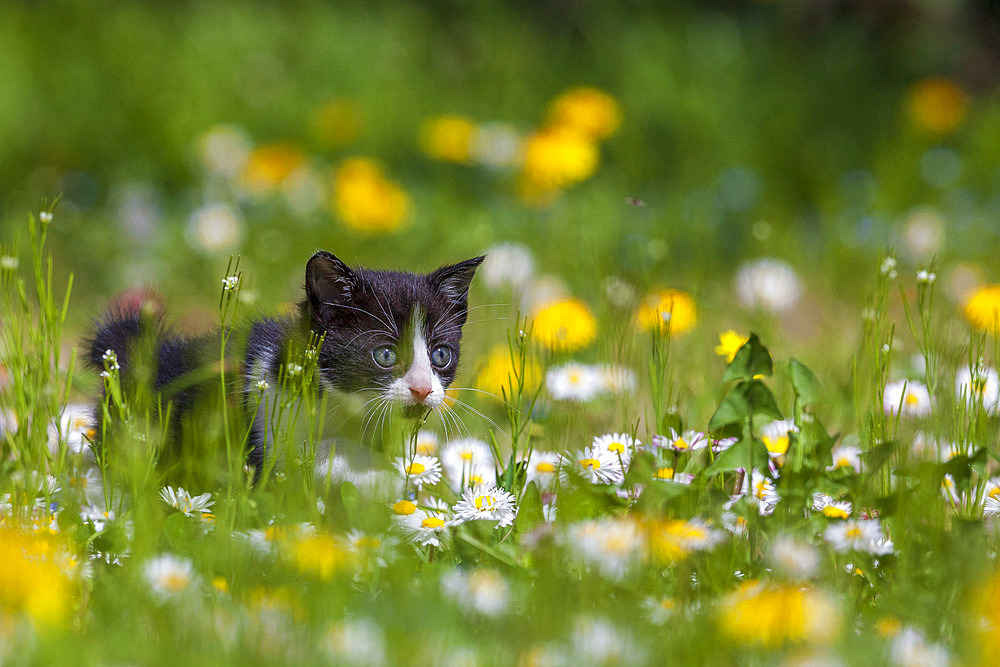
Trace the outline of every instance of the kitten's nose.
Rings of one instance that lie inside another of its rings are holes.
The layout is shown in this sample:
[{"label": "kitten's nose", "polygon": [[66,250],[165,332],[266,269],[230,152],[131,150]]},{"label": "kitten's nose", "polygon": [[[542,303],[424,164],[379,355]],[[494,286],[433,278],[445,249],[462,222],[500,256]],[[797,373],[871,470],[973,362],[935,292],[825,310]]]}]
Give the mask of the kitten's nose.
[{"label": "kitten's nose", "polygon": [[409,390],[415,401],[419,403],[423,402],[431,392],[431,387],[416,387],[410,386]]}]

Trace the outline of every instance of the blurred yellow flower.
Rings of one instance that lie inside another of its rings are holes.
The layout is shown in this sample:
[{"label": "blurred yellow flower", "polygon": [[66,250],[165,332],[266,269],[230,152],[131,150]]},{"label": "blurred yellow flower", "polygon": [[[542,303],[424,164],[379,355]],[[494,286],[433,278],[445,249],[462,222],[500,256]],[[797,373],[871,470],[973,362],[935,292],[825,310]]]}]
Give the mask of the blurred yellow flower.
[{"label": "blurred yellow flower", "polygon": [[[475,383],[475,387],[499,399],[502,398],[501,390],[509,392],[511,384],[515,383],[514,374],[514,368],[509,350],[507,345],[497,345],[490,352],[482,369],[477,376]],[[542,368],[536,360],[529,358],[526,362],[524,372],[524,384],[526,393],[533,393],[540,383],[542,376]]]},{"label": "blurred yellow flower", "polygon": [[735,357],[739,349],[749,340],[749,336],[744,336],[731,329],[724,332],[719,336],[720,344],[715,347],[715,354],[726,357],[727,363],[731,363]]},{"label": "blurred yellow flower", "polygon": [[975,327],[981,330],[994,331],[1000,324],[1000,285],[995,284],[982,287],[972,294],[964,306],[964,314],[967,320]]},{"label": "blurred yellow flower", "polygon": [[969,625],[977,635],[980,660],[978,664],[991,664],[1000,650],[1000,574],[995,573],[974,591],[971,602]]},{"label": "blurred yellow flower", "polygon": [[926,131],[943,134],[948,133],[956,129],[964,119],[968,104],[967,94],[954,82],[944,78],[934,77],[922,80],[912,87],[909,94],[909,109],[912,120],[916,126]]},{"label": "blurred yellow flower", "polygon": [[334,207],[344,223],[355,230],[367,233],[381,233],[395,231],[407,221],[410,208],[410,198],[400,186],[386,179],[380,166],[371,159],[357,157],[346,160],[336,169],[334,191]]},{"label": "blurred yellow flower", "polygon": [[328,580],[340,571],[346,569],[353,563],[354,557],[343,540],[331,535],[321,533],[312,535],[306,535],[295,537],[290,545],[291,559],[300,571],[317,577],[323,580]]},{"label": "blurred yellow flower", "polygon": [[[669,519],[650,523],[646,526],[650,553],[657,560],[664,563],[682,560],[692,552],[706,547],[706,542],[713,542],[716,538],[715,531],[702,522],[677,519]],[[670,468],[659,468],[655,476],[659,479],[673,479],[674,470]]]},{"label": "blurred yellow flower", "polygon": [[298,147],[287,143],[276,143],[257,148],[251,152],[244,167],[242,181],[245,188],[253,194],[265,194],[278,187],[293,172],[305,162],[306,156]]},{"label": "blurred yellow flower", "polygon": [[441,116],[427,120],[422,126],[420,132],[420,144],[423,151],[430,157],[437,160],[465,164],[469,163],[471,154],[472,140],[475,127],[471,121],[466,118],[458,116]]},{"label": "blurred yellow flower", "polygon": [[524,149],[524,158],[522,180],[522,186],[528,194],[542,194],[567,187],[590,177],[597,168],[599,155],[596,143],[586,136],[570,129],[559,127],[553,127],[537,131],[527,139]]},{"label": "blurred yellow flower", "polygon": [[586,304],[577,299],[570,298],[559,301],[551,302],[540,309],[533,318],[531,333],[533,338],[544,346],[555,351],[571,352],[588,346],[596,337],[597,323],[596,319]]},{"label": "blurred yellow flower", "polygon": [[654,292],[647,296],[640,305],[636,315],[636,323],[638,328],[643,331],[648,331],[659,325],[661,330],[668,330],[673,335],[685,333],[693,328],[697,321],[695,301],[688,293],[674,289],[666,289]]},{"label": "blurred yellow flower", "polygon": [[612,134],[620,127],[622,119],[621,108],[617,101],[605,92],[589,87],[579,87],[568,90],[556,98],[550,106],[548,117],[549,126],[571,129],[581,135],[594,139],[602,139]]},{"label": "blurred yellow flower", "polygon": [[58,623],[66,618],[73,600],[73,586],[67,576],[54,561],[63,552],[53,543],[52,539],[41,535],[29,535],[15,529],[1,528],[0,533],[0,611],[0,615],[25,613],[37,623],[47,625]]},{"label": "blurred yellow flower", "polygon": [[737,643],[750,642],[773,648],[788,642],[800,642],[823,643],[833,640],[840,634],[841,619],[835,606],[826,595],[819,591],[794,585],[765,586],[756,581],[746,581],[739,589],[723,599],[719,613],[719,625],[722,633]]},{"label": "blurred yellow flower", "polygon": [[357,104],[351,100],[341,99],[334,99],[316,109],[310,118],[310,124],[313,136],[319,145],[325,148],[336,148],[347,144],[355,140],[361,135],[363,128],[362,116]]}]

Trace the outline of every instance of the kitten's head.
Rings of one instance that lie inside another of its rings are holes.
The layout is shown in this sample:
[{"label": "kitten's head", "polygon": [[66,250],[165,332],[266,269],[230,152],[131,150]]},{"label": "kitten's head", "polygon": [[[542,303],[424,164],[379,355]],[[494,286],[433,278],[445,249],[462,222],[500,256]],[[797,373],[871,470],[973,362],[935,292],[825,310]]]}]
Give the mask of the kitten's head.
[{"label": "kitten's head", "polygon": [[444,398],[446,389],[454,379],[459,359],[462,329],[467,317],[469,286],[476,269],[483,260],[482,256],[440,268],[427,275],[359,268],[353,270],[329,252],[319,251],[309,261],[306,268],[306,303],[313,330],[326,336],[318,359],[323,382],[344,391],[375,389],[393,402],[414,408],[439,406]]}]

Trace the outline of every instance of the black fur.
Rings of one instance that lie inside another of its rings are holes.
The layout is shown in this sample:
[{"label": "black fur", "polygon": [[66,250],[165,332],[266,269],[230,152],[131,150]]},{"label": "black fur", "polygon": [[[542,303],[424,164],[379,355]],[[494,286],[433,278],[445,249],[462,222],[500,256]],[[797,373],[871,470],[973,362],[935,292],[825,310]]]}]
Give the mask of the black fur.
[{"label": "black fur", "polygon": [[[351,269],[331,253],[320,250],[307,262],[304,288],[305,296],[296,315],[281,319],[261,319],[251,323],[242,340],[246,345],[230,353],[237,355],[244,383],[231,391],[241,394],[247,417],[256,404],[258,377],[275,377],[292,340],[302,349],[310,333],[324,337],[317,361],[323,385],[347,392],[365,389],[384,390],[401,374],[412,355],[412,324],[415,309],[419,307],[428,351],[444,346],[452,352],[449,365],[434,368],[444,388],[452,383],[457,369],[462,329],[466,321],[468,292],[473,277],[484,256],[443,267],[427,275],[361,268]],[[123,382],[134,381],[133,357],[138,340],[151,340],[156,367],[151,375],[153,390],[173,402],[174,435],[180,434],[178,425],[201,398],[200,388],[219,375],[205,372],[213,362],[219,362],[218,334],[191,339],[169,332],[156,312],[135,303],[126,307],[113,307],[97,322],[88,346],[87,360],[95,369],[103,369],[103,354],[110,349],[118,356]],[[253,423],[246,460],[260,476],[265,456],[266,440],[262,424]],[[381,346],[391,346],[399,352],[400,361],[395,368],[384,369],[374,361],[372,352]]]}]

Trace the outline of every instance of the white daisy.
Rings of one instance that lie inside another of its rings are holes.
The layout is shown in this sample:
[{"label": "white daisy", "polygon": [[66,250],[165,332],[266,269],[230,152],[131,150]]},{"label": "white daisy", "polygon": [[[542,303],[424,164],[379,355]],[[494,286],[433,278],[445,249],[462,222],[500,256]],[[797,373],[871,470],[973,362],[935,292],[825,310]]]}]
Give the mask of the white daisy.
[{"label": "white daisy", "polygon": [[407,514],[396,514],[395,519],[400,530],[409,541],[422,546],[429,546],[440,547],[442,543],[448,536],[448,519],[440,512],[417,507],[414,512]]},{"label": "white daisy", "polygon": [[196,575],[193,564],[189,559],[181,558],[168,553],[156,557],[146,562],[143,569],[144,578],[155,596],[162,600],[180,596],[190,587],[196,579]]},{"label": "white daisy", "polygon": [[474,488],[468,488],[463,491],[462,498],[454,507],[455,523],[461,523],[472,520],[481,520],[498,521],[496,528],[512,525],[517,512],[514,496],[501,488],[493,486],[480,485]]},{"label": "white daisy", "polygon": [[983,514],[984,518],[992,518],[1000,515],[1000,477],[994,477],[987,480],[984,491],[983,498]]},{"label": "white daisy", "polygon": [[848,519],[841,522],[831,523],[824,532],[824,538],[837,552],[858,551],[871,552],[876,543],[881,542],[884,537],[879,519]]},{"label": "white daisy", "polygon": [[58,430],[52,429],[50,436],[50,449],[54,452],[59,443],[59,435],[61,435],[71,453],[77,454],[90,452],[87,440],[94,438],[94,413],[93,408],[90,404],[70,403],[63,410],[59,418],[59,425]]},{"label": "white daisy", "polygon": [[761,516],[768,516],[773,513],[780,498],[772,479],[755,469],[749,479],[745,473],[742,492],[750,499],[751,503],[757,506],[758,512]]},{"label": "white daisy", "polygon": [[950,656],[946,648],[939,644],[928,642],[920,632],[910,627],[906,627],[898,632],[893,638],[890,652],[893,663],[902,667],[947,667],[950,663]]},{"label": "white daisy", "polygon": [[115,514],[113,510],[102,509],[91,503],[80,510],[80,515],[83,522],[91,524],[96,532],[99,533],[103,531],[107,523],[115,519]]},{"label": "white daisy", "polygon": [[503,287],[508,286],[515,290],[519,290],[529,283],[534,274],[534,260],[530,250],[522,244],[508,242],[491,247],[485,253],[486,257],[477,273],[486,286],[493,291]]},{"label": "white daisy", "polygon": [[739,439],[735,437],[730,437],[713,441],[711,448],[714,454],[718,454],[729,449],[739,441]]},{"label": "white daisy", "polygon": [[742,265],[735,276],[735,287],[739,299],[746,308],[760,308],[775,313],[789,310],[798,302],[802,291],[801,282],[796,272],[784,261],[771,258],[761,258]]},{"label": "white daisy", "polygon": [[206,513],[210,512],[209,508],[213,505],[215,501],[211,499],[211,493],[206,493],[192,497],[186,490],[181,487],[173,488],[175,487],[167,486],[160,491],[161,498],[169,505],[188,516],[197,517],[201,517]]},{"label": "white daisy", "polygon": [[597,450],[606,451],[616,457],[623,468],[627,468],[631,462],[632,456],[636,448],[641,446],[640,442],[633,439],[630,435],[623,433],[610,433],[599,436],[595,436],[593,440],[592,447]]},{"label": "white daisy", "polygon": [[921,382],[914,380],[900,380],[895,382],[887,383],[884,390],[883,399],[883,407],[886,414],[894,415],[898,412],[902,415],[908,417],[921,417],[929,415],[933,408],[933,403],[926,386]]},{"label": "white daisy", "polygon": [[851,515],[853,507],[849,501],[838,501],[826,494],[817,492],[813,494],[812,501],[812,509],[821,512],[828,518],[847,518]]},{"label": "white daisy", "polygon": [[666,436],[656,435],[653,439],[653,443],[654,447],[673,450],[680,453],[695,451],[705,448],[709,443],[707,436],[702,432],[691,429],[679,433],[671,428]]},{"label": "white daisy", "polygon": [[791,577],[799,580],[811,578],[817,573],[820,563],[820,554],[815,548],[788,535],[781,535],[774,539],[770,549],[770,560],[776,567]]},{"label": "white daisy", "polygon": [[454,599],[460,607],[466,610],[487,616],[498,616],[506,609],[509,597],[508,585],[497,570],[483,568],[469,571],[457,569],[446,572],[441,579],[442,587],[446,595]]},{"label": "white daisy", "polygon": [[561,541],[565,544],[586,563],[592,566],[606,578],[620,581],[642,559],[645,543],[645,536],[636,521],[629,518],[604,518],[577,523],[568,528]]},{"label": "white daisy", "polygon": [[629,393],[634,391],[637,385],[635,373],[631,370],[622,366],[607,365],[600,368],[600,372],[603,378],[605,390],[614,393]]},{"label": "white daisy", "polygon": [[562,366],[550,368],[546,374],[546,387],[553,399],[583,402],[589,401],[601,393],[605,385],[605,379],[599,369],[595,367],[571,362]]},{"label": "white daisy", "polygon": [[557,453],[533,449],[526,463],[526,471],[527,483],[535,482],[538,487],[541,491],[551,489],[555,481],[557,468],[559,464],[559,456]]},{"label": "white daisy", "polygon": [[747,533],[748,525],[746,518],[731,511],[724,511],[720,517],[724,528],[736,537],[742,537]]},{"label": "white daisy", "polygon": [[570,471],[574,471],[590,482],[596,484],[618,484],[624,481],[624,472],[621,461],[618,456],[609,451],[591,446],[573,455],[567,454],[561,455],[559,467],[562,482],[568,483]]},{"label": "white daisy", "polygon": [[434,431],[420,430],[417,435],[415,444],[416,454],[427,456],[433,456],[437,455],[439,444],[439,437]]},{"label": "white daisy", "polygon": [[411,483],[418,491],[424,486],[433,486],[439,482],[442,474],[441,463],[437,457],[420,455],[413,456],[412,461],[408,461],[403,457],[394,458],[394,465],[407,483]]},{"label": "white daisy", "polygon": [[982,405],[987,414],[996,415],[1000,409],[1000,377],[994,368],[981,365],[973,367],[966,366],[960,369],[956,375],[955,390],[956,397],[967,404],[970,409],[976,405]]},{"label": "white daisy", "polygon": [[322,638],[320,644],[330,658],[333,664],[348,665],[354,667],[379,667],[387,664],[384,634],[378,623],[369,618],[346,619],[329,629]]},{"label": "white daisy", "polygon": [[488,444],[475,438],[462,438],[448,442],[442,449],[440,458],[449,479],[455,486],[496,485],[496,476],[493,455]]},{"label": "white daisy", "polygon": [[861,450],[859,447],[851,445],[841,445],[834,448],[831,452],[832,464],[826,468],[829,471],[844,468],[851,468],[857,473],[862,472]]}]

